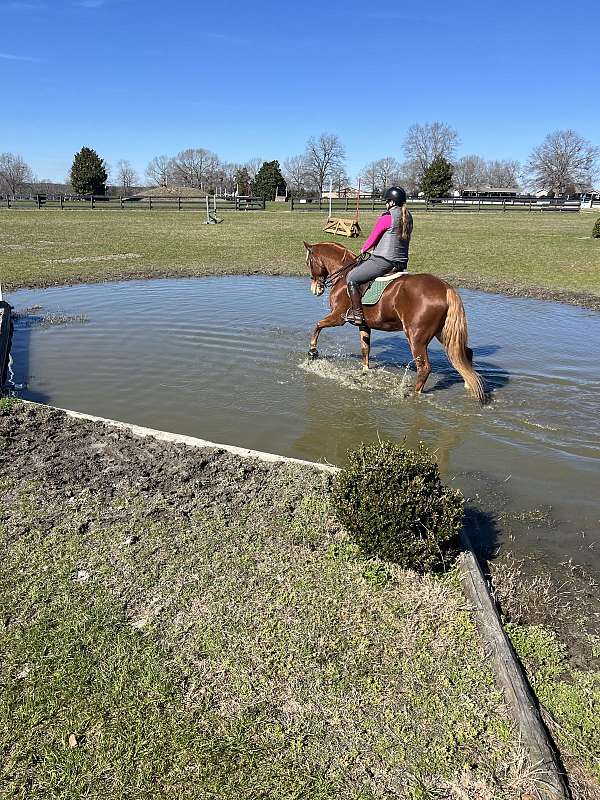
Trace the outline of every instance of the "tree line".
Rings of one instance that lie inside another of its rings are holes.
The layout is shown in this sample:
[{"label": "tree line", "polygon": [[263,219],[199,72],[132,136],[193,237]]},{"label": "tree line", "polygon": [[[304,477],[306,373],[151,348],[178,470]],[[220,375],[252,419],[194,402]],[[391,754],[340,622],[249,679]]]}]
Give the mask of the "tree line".
[{"label": "tree line", "polygon": [[[388,185],[403,185],[411,195],[421,192],[428,196],[445,196],[452,190],[483,190],[488,187],[503,189],[543,191],[560,196],[591,190],[599,173],[600,149],[571,129],[554,131],[535,147],[524,165],[515,160],[487,160],[476,154],[455,157],[461,141],[457,131],[445,123],[437,122],[410,125],[402,145],[402,160],[391,154],[366,164],[359,174],[364,191],[378,197]],[[323,133],[309,138],[303,152],[286,158],[281,166],[276,159],[269,161],[256,157],[243,163],[223,162],[216,153],[201,147],[184,149],[175,155],[158,155],[151,159],[145,170],[146,187],[189,187],[203,193],[253,195],[271,200],[277,193],[320,197],[330,186],[341,196],[347,190],[353,191],[346,169],[346,149],[337,134]],[[78,194],[105,194],[111,170],[103,159],[91,148],[84,147],[75,155],[66,186]],[[52,182],[36,181],[30,167],[20,155],[4,152],[0,157],[0,192],[14,195],[28,188],[51,186]],[[119,160],[114,173],[113,187],[125,194],[142,185],[141,179],[128,160]]]}]

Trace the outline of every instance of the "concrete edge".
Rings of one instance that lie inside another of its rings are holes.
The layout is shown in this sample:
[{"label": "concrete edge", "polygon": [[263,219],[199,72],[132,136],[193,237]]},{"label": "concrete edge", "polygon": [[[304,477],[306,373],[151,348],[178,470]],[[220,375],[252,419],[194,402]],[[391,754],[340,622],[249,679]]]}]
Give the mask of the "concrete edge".
[{"label": "concrete edge", "polygon": [[223,450],[244,458],[252,458],[273,463],[282,462],[315,468],[321,471],[333,473],[339,472],[339,468],[333,465],[294,458],[221,443],[217,443],[186,435],[168,432],[110,419],[49,405],[23,400],[27,404],[63,412],[71,418],[86,420],[129,431],[140,438],[152,437],[162,441],[177,443],[196,448],[211,448]]}]

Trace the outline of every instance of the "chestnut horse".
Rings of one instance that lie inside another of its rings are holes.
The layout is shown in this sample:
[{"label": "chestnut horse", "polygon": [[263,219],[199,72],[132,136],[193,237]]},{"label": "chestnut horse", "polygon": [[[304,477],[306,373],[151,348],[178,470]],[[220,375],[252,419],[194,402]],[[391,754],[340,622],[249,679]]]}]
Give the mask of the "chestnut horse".
[{"label": "chestnut horse", "polygon": [[[485,403],[484,384],[472,367],[472,351],[467,345],[467,324],[462,300],[454,288],[444,281],[430,274],[406,274],[395,279],[384,291],[377,305],[363,307],[365,324],[360,327],[360,342],[364,370],[369,368],[370,336],[372,329],[405,332],[417,368],[416,393],[421,392],[431,371],[427,348],[434,335],[441,342],[451,363],[464,380],[465,386],[480,403]],[[306,260],[311,272],[311,292],[317,296],[323,295],[326,285],[330,286],[330,313],[316,324],[310,343],[309,357],[313,359],[318,356],[317,343],[322,328],[340,326],[346,323],[345,316],[351,305],[346,286],[346,276],[356,261],[356,255],[339,244],[329,242],[310,244],[303,242],[307,251]]]}]

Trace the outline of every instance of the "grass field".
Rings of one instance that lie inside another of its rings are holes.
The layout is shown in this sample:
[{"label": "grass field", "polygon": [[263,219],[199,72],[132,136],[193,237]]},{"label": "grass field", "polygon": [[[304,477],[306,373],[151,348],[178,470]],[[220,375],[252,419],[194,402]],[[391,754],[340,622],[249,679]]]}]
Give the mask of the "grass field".
[{"label": "grass field", "polygon": [[[303,239],[312,242],[328,239],[321,229],[326,214],[279,211],[228,213],[220,226],[205,226],[201,213],[92,211],[4,211],[0,212],[0,278],[6,290],[59,283],[149,277],[241,273],[305,275]],[[592,216],[530,213],[423,213],[415,213],[415,230],[411,250],[411,270],[431,272],[450,279],[462,286],[527,294],[539,287],[538,296],[586,295],[600,299],[600,240],[591,239]],[[369,214],[362,216],[363,233],[367,234],[377,215]],[[336,239],[357,251],[362,240]]]},{"label": "grass field", "polygon": [[0,753],[0,799],[204,800],[370,800],[487,797],[518,800],[530,779],[453,568],[442,576],[421,576],[392,564],[361,557],[332,516],[328,503],[327,476],[309,469],[252,462],[224,454],[135,438],[43,409],[0,403],[0,540],[4,556],[0,563]]}]

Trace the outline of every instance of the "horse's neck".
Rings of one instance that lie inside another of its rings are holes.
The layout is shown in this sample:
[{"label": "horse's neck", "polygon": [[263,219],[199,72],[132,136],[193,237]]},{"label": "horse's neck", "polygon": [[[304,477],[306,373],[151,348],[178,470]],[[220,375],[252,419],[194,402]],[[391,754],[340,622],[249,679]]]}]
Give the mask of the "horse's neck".
[{"label": "horse's neck", "polygon": [[325,265],[330,275],[350,263],[350,261],[356,259],[353,253],[347,249],[339,245],[334,245],[330,247],[330,253],[328,253],[328,259]]}]

